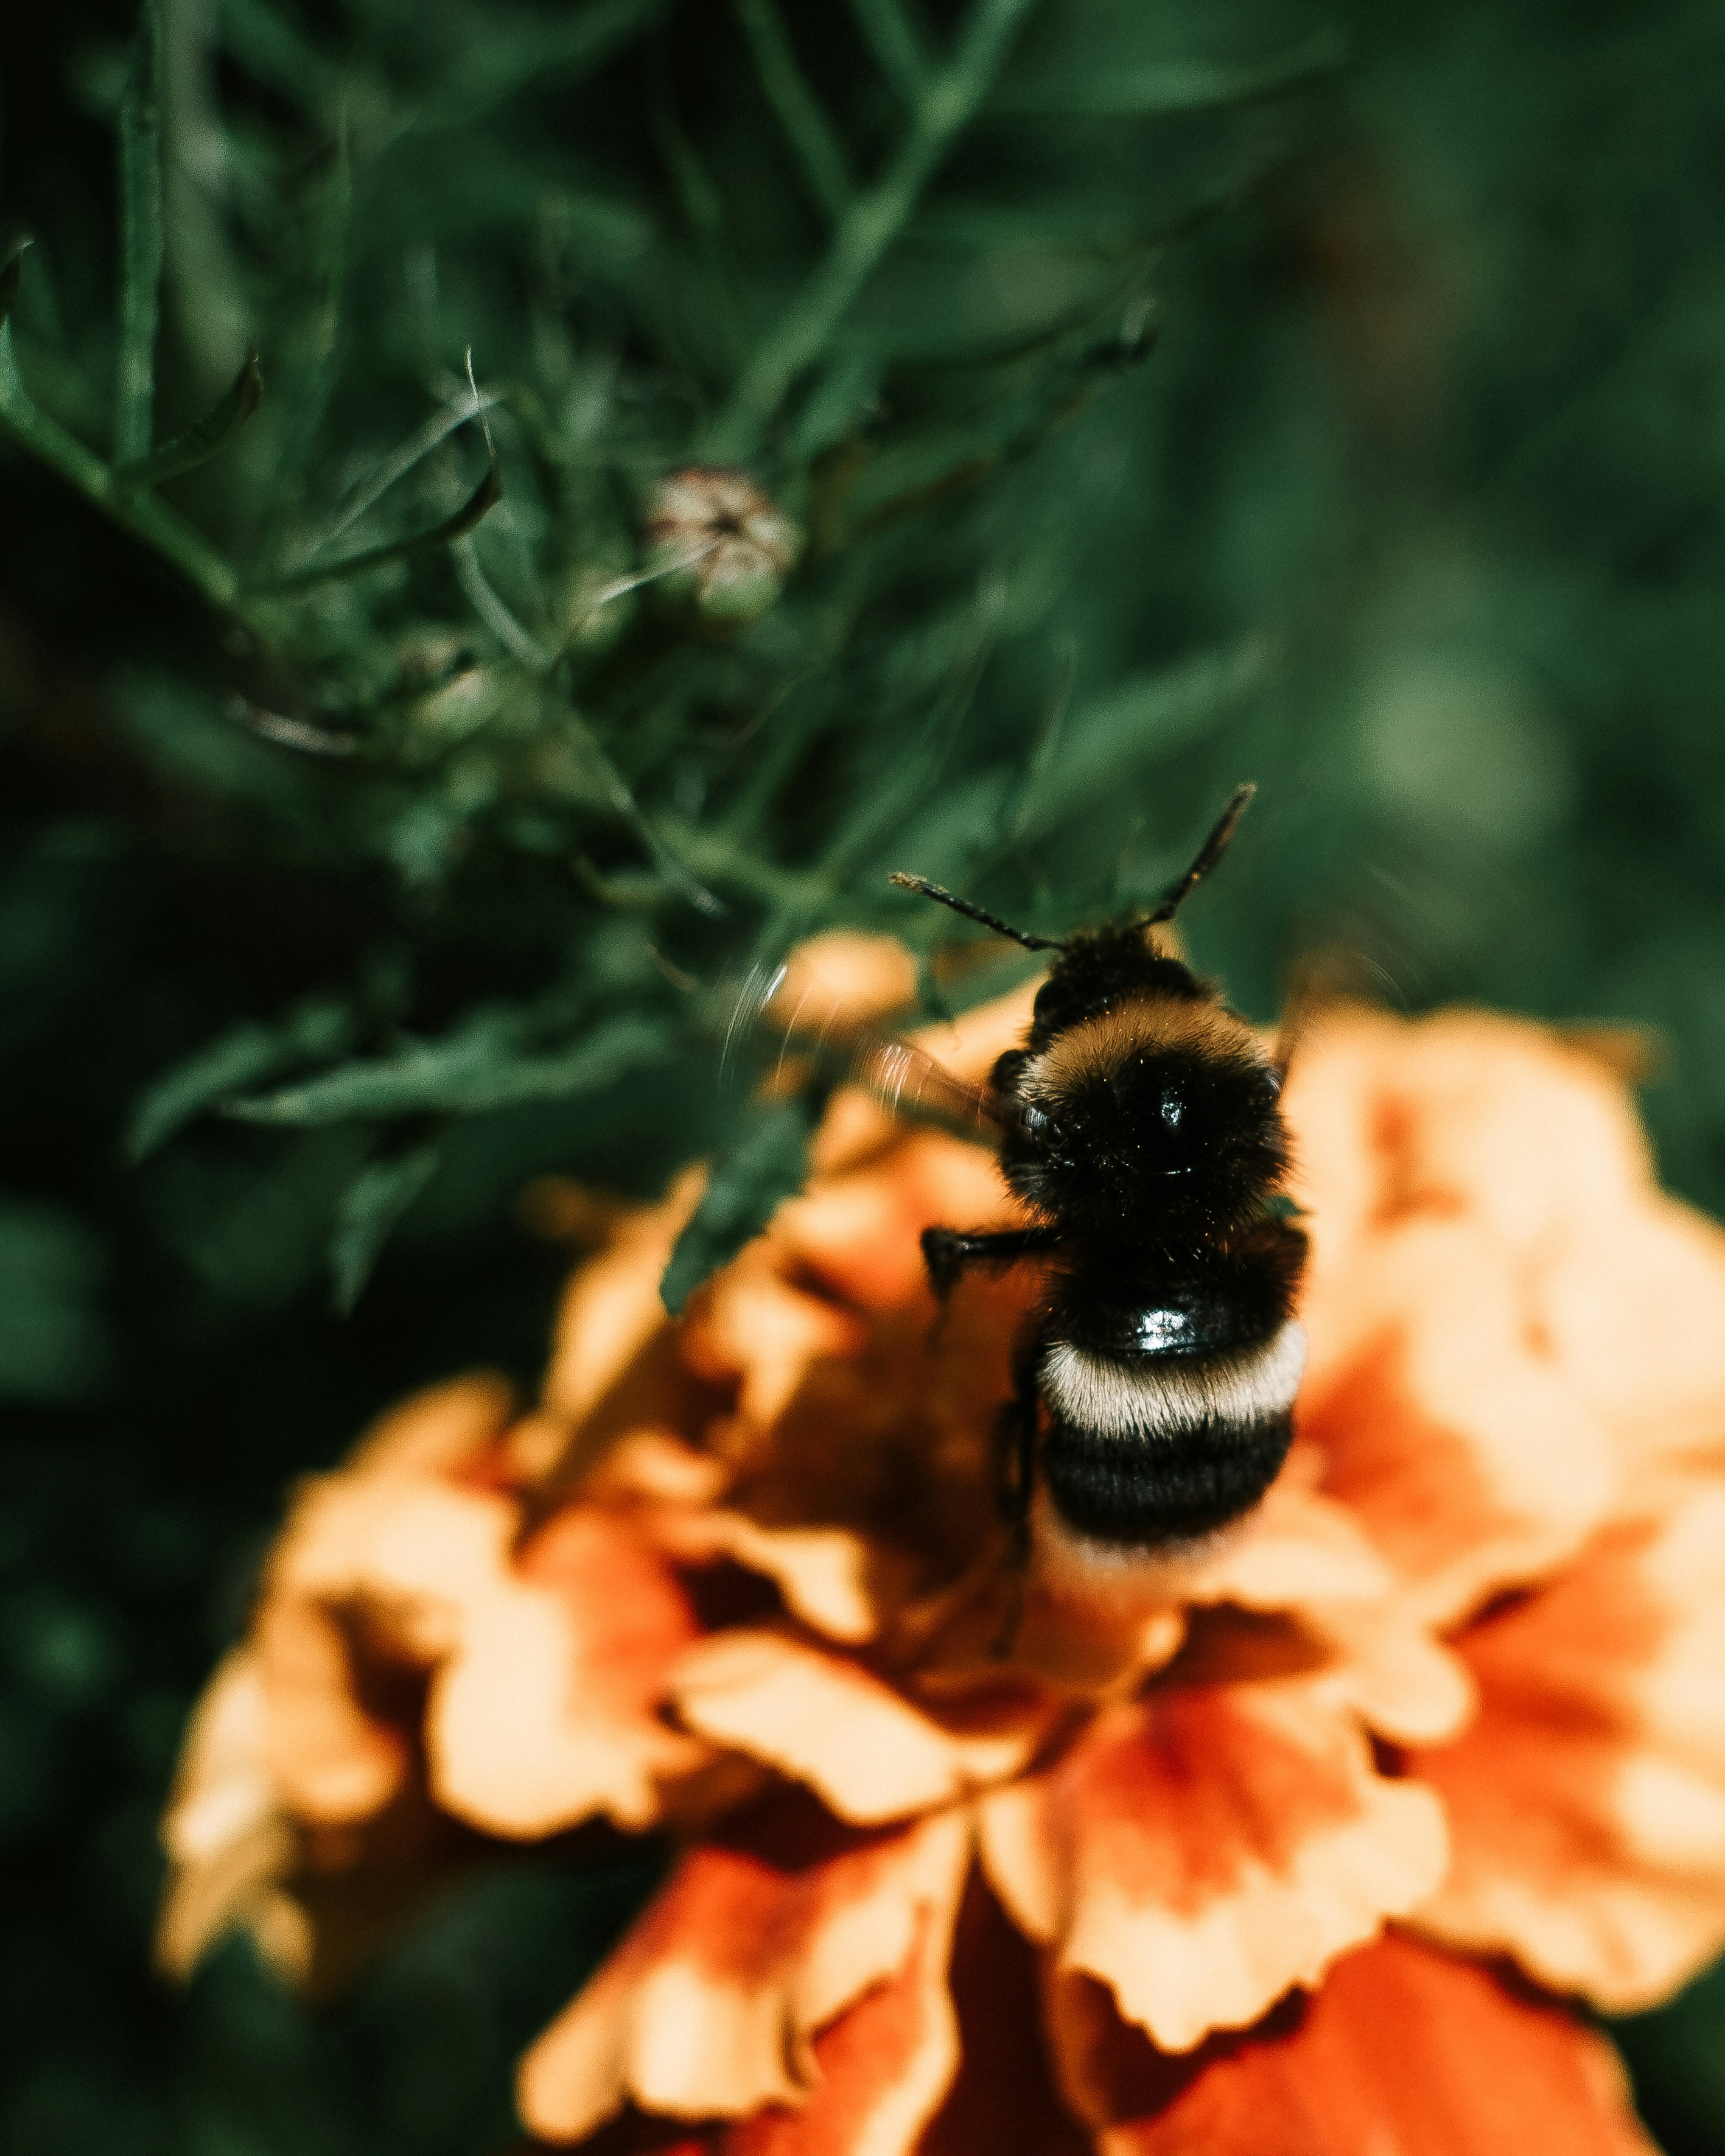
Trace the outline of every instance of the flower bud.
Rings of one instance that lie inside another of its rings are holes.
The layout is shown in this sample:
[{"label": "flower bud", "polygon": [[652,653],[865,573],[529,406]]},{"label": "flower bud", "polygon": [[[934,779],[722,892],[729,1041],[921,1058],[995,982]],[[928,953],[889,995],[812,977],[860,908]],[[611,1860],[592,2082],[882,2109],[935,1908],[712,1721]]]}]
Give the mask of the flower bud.
[{"label": "flower bud", "polygon": [[758,618],[775,601],[802,546],[801,529],[753,481],[740,472],[689,466],[662,482],[646,526],[655,572],[665,577],[668,588],[688,593],[703,620],[727,628],[742,628]]}]

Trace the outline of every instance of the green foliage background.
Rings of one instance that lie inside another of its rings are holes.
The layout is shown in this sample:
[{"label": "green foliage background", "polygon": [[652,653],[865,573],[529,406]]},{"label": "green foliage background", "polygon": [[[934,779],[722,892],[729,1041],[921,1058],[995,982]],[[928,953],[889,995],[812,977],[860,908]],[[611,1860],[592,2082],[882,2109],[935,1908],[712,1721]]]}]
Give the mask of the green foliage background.
[{"label": "green foliage background", "polygon": [[[763,1128],[719,1039],[737,983],[819,925],[891,926],[932,951],[951,927],[885,883],[905,866],[1051,930],[1156,890],[1241,777],[1263,789],[1226,872],[1191,912],[1194,950],[1258,1015],[1316,950],[1409,1009],[1456,998],[1657,1028],[1666,1059],[1646,1104],[1668,1180],[1702,1204],[1725,1206],[1725,750],[1716,715],[1725,645],[1724,16],[1687,0],[166,0],[140,30],[130,0],[87,0],[0,23],[6,125],[0,248],[28,233],[0,365],[0,1390],[8,1408],[0,1528],[0,1832],[17,1863],[0,1963],[1,2138],[21,2156],[459,2156],[506,2138],[508,2060],[603,1947],[652,1875],[522,1864],[446,1904],[338,2010],[309,2018],[233,1947],[177,1997],[147,1974],[156,1815],[189,1700],[236,1626],[284,1490],[401,1390],[480,1362],[533,1379],[565,1255],[526,1231],[516,1196],[543,1171],[646,1192],[696,1152],[728,1163],[710,1256],[796,1171],[795,1116]],[[807,545],[778,600],[748,626],[708,621],[667,579],[601,598],[649,565],[641,523],[656,480],[693,459],[742,465],[800,521]],[[1672,2154],[1725,2147],[1725,1984],[1622,2031],[1649,2116]]]}]

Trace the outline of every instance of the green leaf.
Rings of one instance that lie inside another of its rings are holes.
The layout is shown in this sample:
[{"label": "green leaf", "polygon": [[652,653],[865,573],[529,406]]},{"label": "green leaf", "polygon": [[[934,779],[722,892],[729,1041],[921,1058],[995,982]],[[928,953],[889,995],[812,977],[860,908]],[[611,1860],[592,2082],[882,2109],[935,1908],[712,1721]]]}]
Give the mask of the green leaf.
[{"label": "green leaf", "polygon": [[115,475],[119,484],[130,486],[155,485],[200,466],[219,453],[259,408],[264,392],[257,348],[250,347],[231,387],[203,418],[148,454],[121,467]]},{"label": "green leaf", "polygon": [[806,1094],[753,1109],[739,1142],[714,1165],[702,1201],[678,1239],[660,1283],[661,1299],[672,1316],[679,1315],[695,1291],[765,1227],[780,1203],[799,1191],[807,1176],[809,1148],[819,1111],[819,1096]]},{"label": "green leaf", "polygon": [[111,1346],[95,1301],[101,1267],[100,1247],[94,1235],[71,1214],[56,1208],[0,1197],[0,1396],[52,1404],[83,1399],[99,1389],[109,1365]]},{"label": "green leaf", "polygon": [[413,1043],[393,1056],[349,1064],[302,1084],[227,1105],[226,1112],[243,1121],[300,1127],[424,1111],[478,1113],[535,1101],[555,1100],[598,1091],[662,1059],[672,1047],[672,1029],[662,1019],[627,1014],[594,1027],[575,1045],[554,1054],[522,1056],[500,1040],[495,1020],[464,1029],[440,1043]]},{"label": "green leaf", "polygon": [[442,1156],[442,1139],[433,1137],[397,1156],[369,1163],[349,1184],[339,1201],[329,1255],[333,1303],[341,1315],[349,1315],[364,1287],[388,1238],[435,1174]]},{"label": "green leaf", "polygon": [[119,349],[116,382],[114,454],[116,463],[136,462],[150,451],[155,393],[155,362],[163,247],[161,139],[161,27],[155,0],[143,0],[120,116],[121,218]]},{"label": "green leaf", "polygon": [[495,451],[489,453],[485,474],[473,494],[453,515],[429,530],[367,548],[327,564],[311,566],[281,578],[263,579],[250,588],[262,592],[282,592],[304,588],[322,582],[354,577],[385,564],[450,545],[470,533],[502,497],[503,488]]},{"label": "green leaf", "polygon": [[304,1061],[321,1060],[342,1052],[352,1037],[355,1019],[347,1005],[327,1000],[313,1000],[299,1005],[277,1024],[241,1025],[204,1046],[157,1078],[136,1102],[126,1132],[126,1150],[130,1159],[140,1162],[196,1116],[225,1096]]}]

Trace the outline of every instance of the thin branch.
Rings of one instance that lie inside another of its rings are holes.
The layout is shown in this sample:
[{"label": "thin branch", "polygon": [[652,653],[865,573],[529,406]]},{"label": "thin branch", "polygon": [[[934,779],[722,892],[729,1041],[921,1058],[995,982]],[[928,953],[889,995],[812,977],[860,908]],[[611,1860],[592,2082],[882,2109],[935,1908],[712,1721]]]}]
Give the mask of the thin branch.
[{"label": "thin branch", "polygon": [[747,339],[735,295],[735,285],[726,237],[724,206],[717,187],[667,99],[660,102],[652,118],[655,141],[673,180],[711,294],[716,326],[731,357],[747,348]]},{"label": "thin branch", "polygon": [[362,482],[305,552],[303,559],[309,561],[340,537],[403,477],[460,426],[502,400],[493,392],[475,398],[470,391],[441,411],[434,412],[413,435]]},{"label": "thin branch", "polygon": [[233,385],[202,418],[137,460],[118,466],[114,474],[116,485],[127,488],[152,487],[196,469],[220,453],[257,411],[263,398],[263,384],[256,346],[249,346]]},{"label": "thin branch", "polygon": [[476,612],[499,641],[514,657],[541,672],[553,664],[555,654],[542,649],[538,641],[518,620],[489,583],[479,562],[475,545],[470,534],[458,539],[449,550],[460,587]]},{"label": "thin branch", "polygon": [[155,391],[155,352],[157,336],[163,244],[160,92],[162,35],[155,0],[143,0],[120,118],[121,219],[119,345],[115,389],[114,459],[118,465],[146,457],[152,445]]},{"label": "thin branch", "polygon": [[148,492],[129,492],[119,486],[109,466],[59,423],[30,403],[17,370],[9,324],[0,325],[0,434],[49,468],[122,527],[151,547],[188,578],[212,604],[232,608],[239,586],[236,572],[179,516]]},{"label": "thin branch", "polygon": [[[346,116],[338,126],[332,162],[319,191],[308,236],[308,253],[322,288],[305,317],[303,349],[300,361],[281,388],[285,424],[275,474],[280,501],[297,513],[306,497],[314,447],[335,388],[339,361],[344,285],[349,256],[354,196],[353,177]],[[270,516],[275,528],[273,568],[284,569],[293,555],[288,518],[278,511]]]},{"label": "thin branch", "polygon": [[923,40],[897,0],[851,0],[851,12],[879,66],[906,105],[914,109],[924,92],[932,66]]},{"label": "thin branch", "polygon": [[259,580],[251,588],[262,591],[287,592],[302,589],[321,583],[351,578],[421,553],[450,546],[466,537],[503,498],[501,470],[494,451],[490,451],[485,475],[471,495],[456,511],[431,528],[364,548],[331,562],[313,563],[291,573]]},{"label": "thin branch", "polygon": [[762,85],[798,160],[809,189],[819,207],[836,223],[847,208],[854,189],[842,144],[801,69],[775,0],[736,0],[737,10],[748,38]]},{"label": "thin branch", "polygon": [[698,829],[668,814],[660,819],[660,829],[675,845],[678,855],[708,879],[803,917],[816,913],[835,896],[833,886],[819,872],[783,868],[755,849],[738,844],[711,828]]},{"label": "thin branch", "polygon": [[710,917],[722,916],[727,910],[720,900],[692,873],[677,851],[667,844],[660,830],[641,807],[629,785],[585,721],[571,706],[562,715],[569,733],[588,761],[619,818],[634,831],[661,875],[698,911]]},{"label": "thin branch", "polygon": [[649,568],[614,578],[597,590],[576,618],[570,633],[571,639],[583,630],[603,607],[632,591],[697,565],[726,543],[722,536],[709,541]]},{"label": "thin branch", "polygon": [[922,90],[906,140],[880,179],[854,201],[834,232],[824,259],[756,349],[702,444],[702,457],[715,462],[746,461],[794,382],[821,352],[881,259],[911,215],[922,188],[988,94],[1014,33],[1035,0],[976,0],[956,51]]}]

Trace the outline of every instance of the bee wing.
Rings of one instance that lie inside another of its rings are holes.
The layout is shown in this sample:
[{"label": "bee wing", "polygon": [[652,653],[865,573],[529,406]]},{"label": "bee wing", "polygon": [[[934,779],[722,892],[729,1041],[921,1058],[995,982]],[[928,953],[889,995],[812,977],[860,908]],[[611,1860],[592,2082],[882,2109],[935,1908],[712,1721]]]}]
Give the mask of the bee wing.
[{"label": "bee wing", "polygon": [[860,1028],[846,1043],[852,1075],[894,1112],[911,1115],[956,1128],[963,1135],[997,1138],[1009,1127],[1009,1119],[993,1089],[958,1078],[921,1049],[897,1037]]},{"label": "bee wing", "polygon": [[728,1063],[744,1034],[776,1025],[780,1035],[779,1070],[789,1055],[804,1056],[862,1085],[895,1112],[940,1124],[968,1137],[998,1137],[1009,1125],[1009,1114],[992,1088],[962,1079],[915,1045],[868,1023],[830,1018],[805,1024],[801,1007],[782,1016],[772,1009],[786,976],[783,967],[775,971],[759,967],[747,978],[732,1010],[726,1030],[724,1060]]},{"label": "bee wing", "polygon": [[1300,957],[1288,975],[1272,1060],[1284,1081],[1310,1028],[1339,1005],[1353,1004],[1382,1004],[1387,988],[1393,996],[1394,984],[1368,959],[1339,943],[1314,946]]}]

